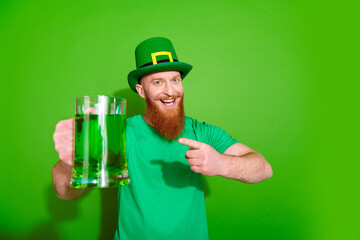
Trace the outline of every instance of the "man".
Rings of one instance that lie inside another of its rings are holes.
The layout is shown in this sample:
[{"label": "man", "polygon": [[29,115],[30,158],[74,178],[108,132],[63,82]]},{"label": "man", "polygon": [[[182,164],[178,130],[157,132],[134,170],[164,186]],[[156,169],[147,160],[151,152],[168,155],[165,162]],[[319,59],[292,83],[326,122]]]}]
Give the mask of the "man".
[{"label": "man", "polygon": [[[130,185],[119,187],[119,208],[118,227],[114,239],[208,239],[206,215],[203,188],[200,174],[211,176],[217,175],[247,183],[257,183],[272,176],[272,169],[268,163],[259,153],[235,140],[219,128],[205,123],[201,123],[189,117],[185,117],[183,103],[184,94],[182,82],[193,66],[179,61],[171,42],[165,38],[151,38],[139,44],[135,50],[137,69],[128,74],[128,81],[131,89],[139,94],[146,102],[146,111],[144,115],[138,115],[128,119],[126,124],[128,169],[131,180]],[[81,196],[85,190],[73,189],[69,187],[71,172],[73,149],[73,119],[58,122],[54,135],[55,147],[59,154],[60,160],[53,168],[53,180],[56,192],[61,199],[72,200]]]}]

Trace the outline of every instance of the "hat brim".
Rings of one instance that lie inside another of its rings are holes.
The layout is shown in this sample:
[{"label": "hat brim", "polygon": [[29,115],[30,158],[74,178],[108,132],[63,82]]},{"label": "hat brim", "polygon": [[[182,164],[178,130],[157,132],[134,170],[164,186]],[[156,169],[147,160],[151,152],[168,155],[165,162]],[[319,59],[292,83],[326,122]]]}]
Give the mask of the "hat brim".
[{"label": "hat brim", "polygon": [[128,75],[128,82],[130,87],[133,91],[137,93],[136,86],[138,84],[138,80],[143,76],[152,73],[166,71],[179,71],[181,74],[183,80],[188,73],[189,73],[192,68],[192,65],[186,63],[180,62],[166,62],[164,63],[159,63],[155,65],[148,66],[131,71]]}]

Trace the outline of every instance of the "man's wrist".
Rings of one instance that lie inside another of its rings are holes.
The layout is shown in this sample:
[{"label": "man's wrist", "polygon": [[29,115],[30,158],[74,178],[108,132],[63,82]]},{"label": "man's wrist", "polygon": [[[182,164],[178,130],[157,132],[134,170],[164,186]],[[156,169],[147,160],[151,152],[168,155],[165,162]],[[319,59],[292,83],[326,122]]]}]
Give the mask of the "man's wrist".
[{"label": "man's wrist", "polygon": [[229,174],[230,169],[229,165],[230,167],[231,156],[223,154],[221,154],[220,161],[221,165],[220,163],[219,173],[218,175],[223,177],[227,177]]}]

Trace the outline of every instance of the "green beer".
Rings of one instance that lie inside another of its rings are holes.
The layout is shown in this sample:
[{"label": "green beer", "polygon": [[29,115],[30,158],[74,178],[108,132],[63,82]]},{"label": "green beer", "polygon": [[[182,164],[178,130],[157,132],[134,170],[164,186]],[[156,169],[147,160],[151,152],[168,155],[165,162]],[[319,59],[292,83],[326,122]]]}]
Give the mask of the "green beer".
[{"label": "green beer", "polygon": [[113,187],[127,185],[129,181],[126,158],[126,132],[125,115],[117,114],[75,114],[75,149],[72,178],[70,186],[74,188],[101,187]]}]

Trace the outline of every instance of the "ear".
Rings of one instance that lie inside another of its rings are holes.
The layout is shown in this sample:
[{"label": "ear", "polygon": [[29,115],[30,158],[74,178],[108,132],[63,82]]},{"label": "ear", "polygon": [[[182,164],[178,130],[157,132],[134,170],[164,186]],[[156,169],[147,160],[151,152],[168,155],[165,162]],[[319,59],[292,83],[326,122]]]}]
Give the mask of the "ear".
[{"label": "ear", "polygon": [[136,85],[136,89],[138,93],[141,97],[145,99],[144,90],[142,85],[138,84]]}]

